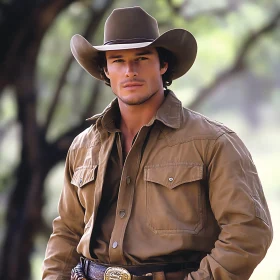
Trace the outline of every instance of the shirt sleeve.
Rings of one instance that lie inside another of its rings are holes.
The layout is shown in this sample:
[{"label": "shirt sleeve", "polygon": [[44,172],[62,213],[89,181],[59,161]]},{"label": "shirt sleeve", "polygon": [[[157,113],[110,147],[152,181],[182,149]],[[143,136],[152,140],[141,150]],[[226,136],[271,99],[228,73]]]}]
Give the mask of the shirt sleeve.
[{"label": "shirt sleeve", "polygon": [[250,154],[245,146],[235,133],[228,133],[220,136],[209,148],[207,162],[207,172],[209,188],[209,198],[211,207],[221,231],[214,247],[208,255],[202,259],[198,270],[189,274],[187,280],[209,279],[248,279],[256,267],[264,257],[272,240],[272,225],[268,207],[264,195],[257,171]]},{"label": "shirt sleeve", "polygon": [[53,222],[53,232],[50,237],[46,250],[45,258],[43,264],[43,273],[42,280],[70,280],[71,269],[79,262],[79,255],[76,250],[78,244],[84,229],[84,210],[78,199],[77,188],[71,184],[71,180],[73,173],[71,163],[73,156],[73,151],[69,150],[66,160],[64,180],[64,184],[58,206],[59,215]]}]

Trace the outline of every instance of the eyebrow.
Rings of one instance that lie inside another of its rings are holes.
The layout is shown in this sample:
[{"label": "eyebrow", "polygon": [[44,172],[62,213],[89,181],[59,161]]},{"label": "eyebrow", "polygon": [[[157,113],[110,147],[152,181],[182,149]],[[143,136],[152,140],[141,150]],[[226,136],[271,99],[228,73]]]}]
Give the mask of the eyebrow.
[{"label": "eyebrow", "polygon": [[150,50],[146,50],[141,52],[136,53],[137,56],[139,56],[153,54]]},{"label": "eyebrow", "polygon": [[121,58],[124,56],[120,55],[111,55],[107,58],[110,59],[116,59]]},{"label": "eyebrow", "polygon": [[[151,51],[147,50],[139,52],[138,52],[134,55],[138,56],[147,55],[153,54]],[[116,59],[123,58],[123,55],[111,55],[107,58],[110,59]]]}]

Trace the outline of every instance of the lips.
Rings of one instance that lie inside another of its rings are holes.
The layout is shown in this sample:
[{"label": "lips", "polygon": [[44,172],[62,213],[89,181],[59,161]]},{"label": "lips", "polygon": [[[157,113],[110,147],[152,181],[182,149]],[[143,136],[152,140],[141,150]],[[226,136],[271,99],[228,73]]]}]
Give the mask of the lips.
[{"label": "lips", "polygon": [[124,83],[123,86],[124,88],[128,88],[139,87],[143,85],[143,83],[137,82],[126,82],[128,83]]}]

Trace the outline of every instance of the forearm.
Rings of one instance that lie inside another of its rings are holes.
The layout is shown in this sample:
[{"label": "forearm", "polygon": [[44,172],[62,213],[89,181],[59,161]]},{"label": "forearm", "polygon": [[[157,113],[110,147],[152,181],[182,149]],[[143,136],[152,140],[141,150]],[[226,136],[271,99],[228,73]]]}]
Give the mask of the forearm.
[{"label": "forearm", "polygon": [[272,230],[268,225],[258,218],[257,218],[245,223],[224,226],[218,239],[215,244],[215,248],[202,260],[198,271],[193,272],[188,276],[188,280],[215,279],[219,280],[234,279],[242,280],[249,279],[254,269],[261,261],[264,257],[271,242],[272,234]]},{"label": "forearm", "polygon": [[47,280],[65,280],[69,280],[70,278],[71,269],[78,263],[79,259],[79,255],[76,250],[80,237],[72,232],[63,225],[60,216],[54,220],[53,227],[54,229],[47,246],[45,258],[43,265],[43,275],[42,279]]}]

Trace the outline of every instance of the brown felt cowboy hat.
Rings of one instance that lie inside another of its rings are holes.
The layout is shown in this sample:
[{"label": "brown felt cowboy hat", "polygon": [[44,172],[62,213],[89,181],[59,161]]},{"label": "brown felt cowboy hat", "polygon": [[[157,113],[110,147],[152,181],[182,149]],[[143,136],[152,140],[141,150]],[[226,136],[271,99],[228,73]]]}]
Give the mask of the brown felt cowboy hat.
[{"label": "brown felt cowboy hat", "polygon": [[72,53],[78,62],[89,74],[98,79],[102,80],[97,64],[95,60],[99,52],[114,50],[120,50],[140,48],[151,46],[164,48],[172,52],[176,59],[175,67],[173,76],[173,80],[178,78],[186,73],[194,63],[197,51],[197,46],[196,41],[192,34],[186,30],[182,29],[173,29],[166,32],[161,35],[160,36],[156,19],[147,13],[140,7],[118,8],[112,12],[106,21],[104,29],[104,44],[100,46],[93,46],[83,37],[77,34],[72,37],[70,45]]}]

